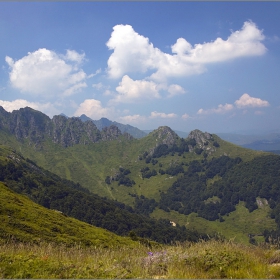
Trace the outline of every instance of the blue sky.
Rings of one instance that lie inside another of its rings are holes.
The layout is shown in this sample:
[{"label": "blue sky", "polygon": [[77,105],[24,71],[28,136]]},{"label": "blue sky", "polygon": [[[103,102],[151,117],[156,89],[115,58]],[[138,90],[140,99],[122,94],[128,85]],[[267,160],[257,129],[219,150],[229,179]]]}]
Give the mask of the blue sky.
[{"label": "blue sky", "polygon": [[264,131],[279,130],[280,108],[280,19],[279,14],[280,2],[22,2],[0,2],[0,55],[1,63],[0,88],[0,105],[10,112],[19,108],[28,106],[45,113],[51,117],[56,114],[63,113],[70,117],[85,114],[95,120],[105,117],[118,122],[135,126],[141,129],[154,129],[162,125],[167,125],[176,130],[189,131],[197,128],[207,132]]}]

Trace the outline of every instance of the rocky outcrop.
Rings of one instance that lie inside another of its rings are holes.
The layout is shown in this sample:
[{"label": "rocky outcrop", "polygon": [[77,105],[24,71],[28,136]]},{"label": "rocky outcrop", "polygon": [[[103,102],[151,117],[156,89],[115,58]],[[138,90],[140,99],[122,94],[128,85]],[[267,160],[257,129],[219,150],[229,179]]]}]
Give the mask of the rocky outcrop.
[{"label": "rocky outcrop", "polygon": [[40,112],[27,107],[19,110],[15,110],[11,113],[6,112],[0,105],[0,129],[5,130],[13,134],[19,140],[27,139],[37,147],[43,140],[48,139],[57,144],[59,144],[65,147],[72,146],[76,144],[87,144],[102,141],[114,140],[119,138],[132,139],[133,137],[127,133],[123,134],[121,132],[116,126],[107,127],[101,131],[99,131],[94,123],[89,120],[84,122],[79,118],[74,117],[70,118],[61,115],[55,116],[51,119],[47,116]]},{"label": "rocky outcrop", "polygon": [[55,143],[63,145],[64,147],[71,146],[75,144],[86,144],[93,143],[97,142],[101,140],[101,136],[100,132],[92,122],[88,121],[84,123],[78,118],[67,118],[63,116],[54,116],[52,120],[53,126],[53,130],[51,134],[52,139]]},{"label": "rocky outcrop", "polygon": [[210,133],[206,132],[203,133],[203,132],[197,129],[192,131],[191,131],[187,138],[185,139],[190,140],[195,140],[196,145],[195,146],[189,145],[189,149],[191,152],[195,150],[195,148],[198,148],[203,150],[209,153],[210,154],[216,150],[214,146],[213,145],[214,138],[213,137]]},{"label": "rocky outcrop", "polygon": [[167,126],[162,126],[155,130],[154,131],[150,133],[155,137],[158,144],[165,144],[169,146],[171,146],[175,144],[177,139],[178,139],[178,135],[170,128]]},{"label": "rocky outcrop", "polygon": [[199,146],[199,147],[203,147],[206,143],[206,146],[209,142],[209,140],[213,140],[213,138],[211,134],[207,132],[204,132],[204,133],[197,129],[192,131],[191,131],[187,138],[188,139],[194,139]]},{"label": "rocky outcrop", "polygon": [[26,107],[26,108],[13,111],[12,113],[5,114],[2,124],[13,134],[19,139],[28,138],[31,140],[41,140],[45,138],[46,132],[50,130],[50,118],[42,113],[34,110],[30,108]]},{"label": "rocky outcrop", "polygon": [[109,127],[104,127],[101,132],[101,137],[103,141],[114,140],[118,138],[119,138],[120,135],[122,135],[121,131],[115,126],[113,125]]}]

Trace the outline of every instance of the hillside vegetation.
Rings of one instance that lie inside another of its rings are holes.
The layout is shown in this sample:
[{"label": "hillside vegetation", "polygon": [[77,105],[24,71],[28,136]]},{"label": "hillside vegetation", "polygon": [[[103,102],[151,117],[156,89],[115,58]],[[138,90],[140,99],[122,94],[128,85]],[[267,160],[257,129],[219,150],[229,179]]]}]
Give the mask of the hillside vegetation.
[{"label": "hillside vegetation", "polygon": [[50,244],[41,244],[37,246],[30,244],[6,244],[0,245],[0,277],[7,279],[25,278],[46,279],[56,278],[63,279],[91,279],[95,278],[116,279],[216,279],[275,279],[280,277],[279,262],[280,258],[279,251],[252,246],[241,246],[232,242],[214,241],[190,243],[174,246],[166,246],[150,249],[140,245],[133,248],[125,246],[119,249],[101,248],[83,248],[76,246],[69,248],[62,246],[54,246]]},{"label": "hillside vegetation", "polygon": [[[40,112],[26,108],[10,113],[0,111],[0,141],[14,149],[17,154],[29,159],[36,168],[40,166],[49,171],[64,179],[64,183],[57,188],[50,185],[48,180],[39,180],[37,175],[34,186],[25,179],[3,178],[9,187],[19,192],[26,193],[33,200],[49,208],[55,208],[82,220],[124,235],[135,230],[138,236],[151,238],[159,242],[170,241],[175,237],[180,241],[186,234],[191,238],[217,233],[230,238],[234,235],[240,241],[253,243],[266,240],[271,236],[276,236],[280,223],[280,191],[279,156],[246,149],[222,140],[216,135],[196,130],[192,131],[187,138],[181,138],[168,127],[161,127],[140,139],[135,139],[127,134],[122,134],[115,126],[99,131],[93,123],[83,122],[79,119],[56,116],[51,120]],[[161,228],[166,227],[167,231],[160,236],[160,231],[155,231],[155,227]],[[14,173],[21,167],[14,159],[10,159],[16,167]],[[147,223],[144,231],[140,230],[143,225],[142,219]],[[96,212],[95,205],[101,205],[97,208],[106,210]],[[169,227],[171,222],[176,227]],[[108,198],[100,200],[100,196]],[[159,220],[153,220],[149,218],[154,217]]]},{"label": "hillside vegetation", "polygon": [[18,193],[23,194],[35,202],[47,208],[60,211],[66,215],[76,218],[89,224],[104,228],[120,235],[127,236],[132,233],[136,240],[138,235],[143,238],[148,238],[163,243],[169,243],[174,241],[197,240],[201,237],[195,232],[186,229],[184,226],[172,227],[168,220],[161,219],[157,220],[137,213],[134,209],[122,203],[110,200],[91,193],[79,185],[65,179],[63,179],[52,173],[39,167],[30,160],[2,145],[0,148],[0,181],[3,180],[8,187]]},{"label": "hillside vegetation", "polygon": [[0,182],[0,217],[1,223],[0,240],[2,244],[9,242],[21,242],[34,244],[49,243],[59,244],[69,246],[79,245],[82,246],[99,246],[104,247],[121,246],[133,246],[133,241],[128,238],[118,236],[101,228],[96,227],[67,216],[58,210],[49,210],[33,202],[25,196],[15,193]]}]

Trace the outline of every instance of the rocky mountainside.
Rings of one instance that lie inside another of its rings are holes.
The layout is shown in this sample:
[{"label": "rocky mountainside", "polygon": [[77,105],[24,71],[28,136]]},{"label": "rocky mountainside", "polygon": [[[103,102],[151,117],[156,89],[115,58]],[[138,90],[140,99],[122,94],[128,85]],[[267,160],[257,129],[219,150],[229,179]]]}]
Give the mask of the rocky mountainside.
[{"label": "rocky mountainside", "polygon": [[[57,175],[80,184],[94,194],[125,204],[136,212],[158,219],[163,218],[182,226],[211,234],[217,230],[228,238],[236,236],[241,240],[248,242],[248,234],[262,234],[264,230],[273,230],[280,219],[280,192],[278,187],[280,157],[243,148],[225,141],[214,134],[197,130],[191,131],[188,137],[182,138],[167,126],[162,126],[140,139],[127,140],[132,138],[129,134],[124,134],[115,126],[105,127],[101,132],[91,120],[83,122],[80,118],[68,118],[64,116],[56,116],[51,119],[45,115],[29,108],[22,109],[9,113],[0,107],[0,143],[7,145],[27,159]],[[35,186],[34,194],[38,193],[35,185],[29,181],[15,182],[14,175],[9,173],[4,179],[12,178],[11,186],[18,187],[25,184],[30,187]],[[267,201],[266,207],[260,208],[257,202],[259,198]],[[87,204],[85,201],[74,210],[79,214]],[[12,165],[4,168],[8,172],[13,171]],[[244,223],[237,217],[247,217]],[[86,213],[81,213],[80,217],[86,217]],[[49,182],[44,180],[42,186]],[[48,197],[43,193],[42,198]]]},{"label": "rocky mountainside", "polygon": [[79,118],[74,117],[70,118],[61,115],[55,116],[51,119],[46,115],[28,107],[13,111],[12,113],[6,112],[0,105],[0,129],[13,134],[19,140],[29,139],[30,143],[34,143],[36,146],[40,145],[41,141],[49,139],[54,143],[59,144],[65,147],[72,146],[76,144],[87,144],[118,139],[121,137],[128,139],[132,139],[133,137],[127,133],[122,133],[117,126],[106,127],[100,131],[93,122],[88,120],[84,122]]},{"label": "rocky mountainside", "polygon": [[106,118],[102,118],[99,120],[93,120],[85,115],[84,114],[80,116],[80,118],[83,122],[88,121],[92,121],[100,131],[106,127],[109,127],[113,125],[119,128],[119,130],[123,133],[128,133],[134,137],[135,138],[141,138],[146,136],[148,134],[143,131],[137,128],[127,124],[127,125],[122,124],[114,121],[112,121]]},{"label": "rocky mountainside", "polygon": [[[198,147],[197,148],[202,150],[208,154],[210,154],[214,152],[219,145],[216,141],[215,143],[213,136],[210,133],[206,132],[204,133],[199,130],[196,129],[196,130],[191,131],[187,139],[194,139]],[[195,149],[190,145],[189,146],[189,150],[192,151]]]}]

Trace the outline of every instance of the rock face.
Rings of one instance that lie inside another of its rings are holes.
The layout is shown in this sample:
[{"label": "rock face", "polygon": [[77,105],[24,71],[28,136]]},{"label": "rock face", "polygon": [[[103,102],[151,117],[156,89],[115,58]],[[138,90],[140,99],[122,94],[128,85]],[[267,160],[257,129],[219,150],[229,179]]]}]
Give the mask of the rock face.
[{"label": "rock face", "polygon": [[13,113],[7,113],[1,114],[3,111],[0,112],[1,116],[1,127],[8,129],[9,132],[15,135],[17,139],[29,138],[32,140],[41,140],[45,138],[45,133],[49,134],[51,127],[50,118],[40,112],[27,107],[28,108],[13,111]]},{"label": "rock face", "polygon": [[113,125],[109,127],[104,127],[101,132],[101,136],[103,141],[113,140],[118,139],[120,135],[122,135],[121,131],[115,126]]},{"label": "rock face", "polygon": [[[196,144],[196,148],[199,148],[209,153],[213,152],[216,150],[214,146],[213,145],[214,138],[213,137],[210,133],[206,132],[203,133],[203,132],[197,129],[192,131],[191,131],[187,138],[187,139],[191,139],[195,140]],[[194,150],[194,147],[190,145],[189,146],[189,150],[192,151]]]},{"label": "rock face", "polygon": [[169,146],[171,146],[175,144],[177,139],[178,139],[178,135],[170,128],[167,126],[162,126],[152,132],[151,132],[154,137],[156,137],[156,142],[157,140],[158,144],[165,144]]},{"label": "rock face", "polygon": [[15,110],[11,113],[6,112],[0,105],[0,129],[13,134],[18,140],[27,139],[32,143],[39,145],[41,141],[48,139],[57,144],[59,144],[65,147],[71,146],[77,144],[85,144],[94,143],[102,141],[108,141],[122,138],[129,139],[133,139],[133,137],[127,133],[123,134],[121,132],[116,126],[107,127],[101,131],[97,129],[96,125],[90,120],[84,122],[79,118],[74,117],[72,118],[67,118],[61,115],[55,116],[51,119],[44,114],[28,107],[21,109]]},{"label": "rock face", "polygon": [[101,140],[101,136],[100,132],[92,122],[88,121],[84,123],[78,118],[66,118],[62,116],[54,116],[52,120],[53,128],[51,135],[53,142],[60,144],[66,147],[76,144],[88,144],[92,142],[97,142]]},{"label": "rock face", "polygon": [[192,131],[191,131],[187,138],[188,139],[195,139],[196,142],[199,146],[201,149],[205,144],[209,143],[209,140],[213,140],[213,139],[212,135],[207,132],[204,133],[197,129]]}]

